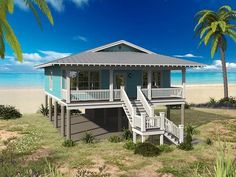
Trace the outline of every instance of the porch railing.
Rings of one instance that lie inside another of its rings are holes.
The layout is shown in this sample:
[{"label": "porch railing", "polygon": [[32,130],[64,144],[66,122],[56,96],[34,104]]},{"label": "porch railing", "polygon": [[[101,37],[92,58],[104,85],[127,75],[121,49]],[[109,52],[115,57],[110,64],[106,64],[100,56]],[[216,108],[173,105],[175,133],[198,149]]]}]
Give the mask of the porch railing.
[{"label": "porch railing", "polygon": [[142,91],[141,92],[141,88],[139,85],[137,88],[137,100],[141,100],[140,101],[142,104],[145,110],[149,116],[150,117],[154,117],[154,108],[149,104]]},{"label": "porch railing", "polygon": [[102,101],[109,100],[110,94],[109,90],[77,90],[79,91],[75,90],[71,90],[71,101],[95,101],[100,100]]},{"label": "porch railing", "polygon": [[[170,88],[152,88],[151,91],[151,97],[152,99],[163,98],[182,98],[184,97],[183,88],[181,87],[174,87]],[[142,89],[143,94],[147,97],[148,97],[148,89]]]}]

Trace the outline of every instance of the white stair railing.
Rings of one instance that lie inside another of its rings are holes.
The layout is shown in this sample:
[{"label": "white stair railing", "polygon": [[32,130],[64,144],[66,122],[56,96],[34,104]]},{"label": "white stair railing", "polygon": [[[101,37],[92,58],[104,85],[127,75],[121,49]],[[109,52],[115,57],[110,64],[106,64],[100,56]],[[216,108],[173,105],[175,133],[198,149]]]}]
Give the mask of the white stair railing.
[{"label": "white stair railing", "polygon": [[183,139],[184,135],[184,129],[183,125],[179,125],[179,126],[176,125],[171,121],[165,117],[165,113],[163,112],[161,112],[160,115],[161,124],[160,129],[165,131],[165,132],[169,133],[173,135],[177,138],[178,138],[180,144],[181,142],[182,144],[184,137]]},{"label": "white stair railing", "polygon": [[130,114],[132,118],[133,119],[136,114],[136,112],[131,103],[127,95],[123,86],[121,86],[120,93],[121,99],[124,103]]},{"label": "white stair railing", "polygon": [[150,117],[154,117],[154,108],[151,106],[150,105],[148,102],[141,89],[141,86],[137,86],[137,100],[141,100],[140,101],[142,104],[145,110],[149,116]]}]

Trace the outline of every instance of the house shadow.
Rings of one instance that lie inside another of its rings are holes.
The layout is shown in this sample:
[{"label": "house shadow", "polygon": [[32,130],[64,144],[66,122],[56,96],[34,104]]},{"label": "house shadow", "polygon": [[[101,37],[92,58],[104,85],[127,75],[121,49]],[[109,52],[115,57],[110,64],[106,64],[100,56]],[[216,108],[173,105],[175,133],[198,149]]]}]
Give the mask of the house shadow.
[{"label": "house shadow", "polygon": [[[90,133],[97,139],[105,139],[113,135],[119,135],[122,133],[122,129],[124,128],[128,128],[128,121],[122,108],[122,113],[120,117],[118,115],[118,109],[120,108],[109,108],[107,109],[97,109],[85,110],[85,113],[81,114],[72,114],[71,117],[71,136],[72,140],[77,141],[81,140],[85,134],[86,132]],[[60,133],[61,129],[61,118],[59,114],[58,119],[58,130]],[[66,127],[66,119],[65,121],[65,129]],[[120,127],[119,125],[120,122]]]}]

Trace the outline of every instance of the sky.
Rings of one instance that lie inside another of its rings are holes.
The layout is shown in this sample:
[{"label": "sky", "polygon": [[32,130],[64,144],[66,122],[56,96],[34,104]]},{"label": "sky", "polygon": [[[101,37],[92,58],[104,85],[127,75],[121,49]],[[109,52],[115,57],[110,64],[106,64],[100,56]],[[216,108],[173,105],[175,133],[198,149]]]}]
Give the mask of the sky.
[{"label": "sky", "polygon": [[[41,63],[77,53],[112,42],[123,39],[157,53],[161,54],[185,59],[207,64],[208,66],[203,71],[219,71],[221,65],[218,54],[214,57],[214,61],[210,56],[210,48],[204,46],[198,47],[199,37],[194,37],[194,26],[196,23],[194,16],[199,10],[206,9],[216,10],[221,6],[227,4],[232,6],[236,10],[236,0],[47,0],[54,19],[53,27],[42,14],[40,15],[43,25],[43,30],[40,29],[31,11],[24,6],[23,0],[15,0],[15,5],[14,14],[8,16],[8,19],[21,44],[23,52],[24,62],[20,63],[16,60],[14,54],[8,45],[7,47],[5,60],[0,60],[0,72],[39,72],[33,66]],[[229,71],[236,71],[236,44],[229,40],[226,56],[227,64]]]}]

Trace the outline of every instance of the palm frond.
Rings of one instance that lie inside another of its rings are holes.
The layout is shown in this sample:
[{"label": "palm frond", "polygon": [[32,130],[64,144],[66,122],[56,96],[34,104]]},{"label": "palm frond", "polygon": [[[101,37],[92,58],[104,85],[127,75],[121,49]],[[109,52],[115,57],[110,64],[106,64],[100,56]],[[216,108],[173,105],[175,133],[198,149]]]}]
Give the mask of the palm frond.
[{"label": "palm frond", "polygon": [[3,59],[4,58],[5,50],[4,38],[1,26],[0,27],[0,57]]},{"label": "palm frond", "polygon": [[48,6],[46,1],[44,0],[33,0],[36,5],[37,5],[44,15],[48,18],[49,21],[53,26],[54,22],[54,21],[50,10]]},{"label": "palm frond", "polygon": [[201,30],[200,36],[200,40],[204,35],[211,27],[209,26],[204,28]]},{"label": "palm frond", "polygon": [[228,11],[232,11],[232,10],[231,6],[227,5],[225,5],[221,7],[220,6],[219,11],[223,11],[227,10]]},{"label": "palm frond", "polygon": [[17,57],[18,61],[22,62],[22,60],[23,60],[21,47],[14,33],[14,32],[11,27],[8,23],[6,19],[0,19],[0,21],[2,25],[2,30],[6,40],[11,47],[15,53],[16,57]]},{"label": "palm frond", "polygon": [[214,32],[212,30],[208,32],[204,38],[204,44],[207,45],[209,41],[212,36],[212,35]]},{"label": "palm frond", "polygon": [[211,58],[213,58],[218,48],[219,42],[219,37],[217,34],[213,40],[211,48]]}]

